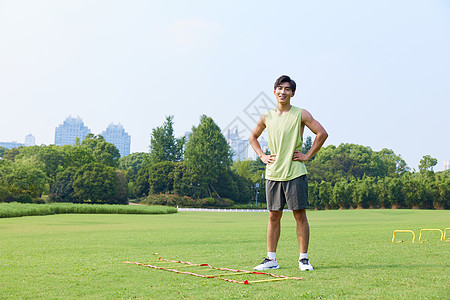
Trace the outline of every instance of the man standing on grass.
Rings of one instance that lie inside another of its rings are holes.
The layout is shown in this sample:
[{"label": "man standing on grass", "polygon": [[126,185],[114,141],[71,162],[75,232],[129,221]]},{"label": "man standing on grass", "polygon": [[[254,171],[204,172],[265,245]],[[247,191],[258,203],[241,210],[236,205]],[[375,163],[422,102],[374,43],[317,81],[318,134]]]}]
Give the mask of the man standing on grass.
[{"label": "man standing on grass", "polygon": [[[304,162],[310,160],[321,148],[328,136],[326,131],[319,122],[314,119],[308,111],[291,105],[291,97],[295,95],[296,83],[289,76],[283,75],[277,79],[274,85],[274,94],[277,100],[277,107],[267,112],[261,116],[256,126],[250,135],[249,142],[252,147],[266,167],[266,186],[267,208],[269,212],[269,219],[267,231],[267,256],[262,263],[254,268],[256,270],[279,269],[276,257],[276,250],[280,234],[280,223],[284,206],[287,202],[288,208],[292,210],[296,221],[297,236],[300,249],[299,268],[303,271],[313,271],[307,255],[309,240],[309,228],[306,213],[308,193],[307,172]],[[311,149],[305,154],[301,153],[302,145],[302,138],[305,125],[316,135]],[[268,132],[270,155],[264,154],[257,139],[266,127]]]}]

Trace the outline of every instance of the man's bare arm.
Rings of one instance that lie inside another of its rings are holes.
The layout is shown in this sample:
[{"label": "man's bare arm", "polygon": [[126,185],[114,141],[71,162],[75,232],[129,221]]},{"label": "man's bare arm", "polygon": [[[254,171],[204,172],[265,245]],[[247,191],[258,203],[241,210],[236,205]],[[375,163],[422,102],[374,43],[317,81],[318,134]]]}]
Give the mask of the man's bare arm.
[{"label": "man's bare arm", "polygon": [[261,160],[264,164],[272,164],[275,160],[275,154],[270,155],[266,155],[262,150],[258,140],[257,140],[262,133],[266,127],[265,122],[265,115],[263,114],[260,118],[257,124],[251,133],[249,138],[249,142],[252,147]]},{"label": "man's bare arm", "polygon": [[293,156],[293,160],[306,161],[310,160],[320,149],[323,145],[328,136],[328,134],[321,124],[316,120],[312,116],[307,110],[303,109],[302,114],[302,121],[316,136],[312,146],[308,153],[304,154],[299,151],[295,151]]}]

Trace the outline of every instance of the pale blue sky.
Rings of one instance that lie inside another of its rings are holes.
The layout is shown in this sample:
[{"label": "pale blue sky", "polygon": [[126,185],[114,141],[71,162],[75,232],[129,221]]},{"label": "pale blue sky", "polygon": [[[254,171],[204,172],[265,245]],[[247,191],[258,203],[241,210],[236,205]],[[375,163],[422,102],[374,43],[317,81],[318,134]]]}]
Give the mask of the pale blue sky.
[{"label": "pale blue sky", "polygon": [[389,148],[402,156],[411,168],[416,169],[422,156],[428,154],[439,160],[435,170],[443,170],[443,160],[450,160],[449,118],[450,110],[450,1],[443,0],[417,1],[378,0],[374,1],[174,1],[12,1],[0,0],[0,141],[23,141],[26,134],[33,133],[38,144],[54,144],[54,129],[69,115],[80,116],[93,133],[99,134],[112,122],[122,124],[132,137],[131,152],[148,151],[151,129],[162,124],[166,115],[174,115],[176,136],[180,136],[198,124],[201,113],[211,117],[224,129],[238,117],[251,128],[255,124],[243,111],[262,92],[272,97],[273,82],[279,75],[288,74],[298,83],[298,90],[293,100],[294,105],[308,109],[324,126],[331,135],[325,144],[356,143],[378,150]]}]

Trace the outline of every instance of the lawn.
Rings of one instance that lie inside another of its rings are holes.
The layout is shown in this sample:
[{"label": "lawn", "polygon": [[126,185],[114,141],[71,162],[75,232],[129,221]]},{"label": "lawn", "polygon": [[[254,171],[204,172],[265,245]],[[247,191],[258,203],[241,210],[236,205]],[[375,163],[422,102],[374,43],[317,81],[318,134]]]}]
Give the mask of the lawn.
[{"label": "lawn", "polygon": [[438,232],[426,232],[427,242],[412,244],[407,233],[397,235],[406,242],[395,244],[391,243],[393,229],[411,229],[418,235],[421,228],[450,228],[450,211],[398,210],[349,210],[345,211],[310,211],[311,241],[309,255],[315,272],[300,272],[298,268],[298,247],[295,235],[295,224],[291,213],[285,212],[277,255],[281,269],[272,271],[277,274],[305,278],[299,281],[287,280],[245,285],[169,272],[122,263],[127,260],[152,264],[158,257],[209,264],[215,266],[250,270],[265,257],[265,231],[268,213],[206,212],[185,212],[163,215],[102,215],[70,214],[0,219],[0,298],[25,298],[29,299],[82,298],[110,299],[114,298],[163,299],[193,299],[246,298],[261,299],[280,298],[291,299],[304,297],[313,299],[356,298],[434,299],[450,297],[449,242],[440,242]]}]

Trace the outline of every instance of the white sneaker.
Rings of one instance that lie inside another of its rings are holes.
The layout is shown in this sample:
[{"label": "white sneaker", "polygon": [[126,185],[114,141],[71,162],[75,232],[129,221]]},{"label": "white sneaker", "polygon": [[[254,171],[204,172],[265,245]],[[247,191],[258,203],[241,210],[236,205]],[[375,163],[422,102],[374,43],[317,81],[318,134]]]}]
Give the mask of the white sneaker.
[{"label": "white sneaker", "polygon": [[300,260],[299,261],[299,267],[301,270],[302,271],[312,271],[313,269],[313,268],[309,262],[309,259],[305,258],[304,258]]},{"label": "white sneaker", "polygon": [[268,258],[265,258],[262,263],[255,267],[254,270],[262,270],[275,269],[279,269],[279,266],[276,260],[272,260]]}]

